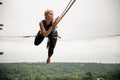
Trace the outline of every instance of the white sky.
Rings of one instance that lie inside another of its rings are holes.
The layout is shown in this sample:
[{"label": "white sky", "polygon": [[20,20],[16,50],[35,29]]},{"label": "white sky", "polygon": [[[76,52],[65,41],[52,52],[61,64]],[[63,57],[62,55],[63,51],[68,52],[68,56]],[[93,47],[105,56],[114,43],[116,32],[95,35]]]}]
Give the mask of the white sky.
[{"label": "white sky", "polygon": [[[102,36],[107,35],[116,34],[120,33],[120,0],[77,0],[70,10],[60,23],[58,26],[59,33],[62,37],[66,39],[81,38],[87,38],[97,36]],[[45,9],[49,8],[54,10],[55,14],[55,17],[60,15],[66,6],[68,4],[69,0],[2,0],[3,4],[0,8],[1,13],[0,14],[0,22],[4,24],[4,29],[0,35],[4,36],[8,35],[12,36],[17,35],[35,35],[39,28],[39,21],[40,21],[45,18],[44,17],[43,12],[44,14]]]},{"label": "white sky", "polygon": [[[55,51],[60,55],[56,55],[57,57],[52,57],[55,58],[54,61],[60,61],[58,57],[61,56],[61,57],[64,56],[64,58],[68,56],[70,58],[68,59],[63,59],[63,61],[83,61],[98,62],[102,62],[106,61],[106,59],[104,60],[100,60],[100,59],[105,57],[105,58],[110,54],[109,58],[110,56],[114,56],[107,60],[110,62],[119,62],[120,60],[120,38],[118,37],[113,37],[109,39],[106,38],[102,40],[96,39],[98,40],[88,41],[86,43],[80,40],[81,41],[75,41],[77,40],[86,38],[89,39],[96,37],[102,36],[106,36],[111,35],[120,34],[120,0],[77,0],[70,10],[58,25],[59,27],[58,26],[59,35],[63,38],[60,40],[68,40],[64,44],[58,41],[58,45]],[[18,36],[35,35],[39,29],[39,21],[40,21],[45,18],[44,17],[44,11],[49,8],[54,10],[55,14],[55,17],[60,16],[60,15],[66,6],[68,4],[69,0],[0,0],[4,4],[0,5],[0,23],[5,25],[4,26],[2,31],[0,31],[0,36]],[[1,45],[0,48],[2,49],[8,53],[12,53],[10,47],[13,43],[14,42],[10,42],[8,47],[8,43],[0,43],[4,45]],[[93,55],[97,53],[97,60],[94,55],[94,57],[90,57],[90,55]],[[79,57],[78,56],[82,57],[89,56],[86,58],[82,59],[78,59]],[[34,52],[37,48],[38,53],[38,49],[42,47],[41,45],[33,50]],[[70,57],[74,56],[71,54],[75,54],[75,58],[71,59]],[[1,58],[1,60],[6,61],[10,61],[5,59]],[[48,52],[45,50],[43,50],[43,54],[44,53]],[[61,53],[65,53],[65,55],[61,55],[60,54]],[[23,50],[23,54],[27,51]],[[3,55],[8,59],[7,55]],[[72,49],[68,47],[73,46]],[[58,49],[61,47],[62,51]],[[103,56],[105,53],[108,55]],[[69,40],[73,40],[73,42],[69,41]],[[9,48],[6,49],[5,46]],[[14,60],[18,61],[16,59],[12,59]],[[16,52],[14,51],[13,55]],[[64,45],[60,45],[60,43],[62,44]],[[32,54],[31,52],[31,56],[33,56]],[[45,47],[46,46],[42,46],[43,47]],[[114,48],[111,47],[115,46],[114,47]],[[73,49],[73,51],[70,50]],[[83,51],[84,55],[82,53]],[[4,57],[2,56],[0,56],[0,57]],[[94,59],[94,60],[91,59],[95,58]],[[16,49],[15,47],[14,50]]]}]

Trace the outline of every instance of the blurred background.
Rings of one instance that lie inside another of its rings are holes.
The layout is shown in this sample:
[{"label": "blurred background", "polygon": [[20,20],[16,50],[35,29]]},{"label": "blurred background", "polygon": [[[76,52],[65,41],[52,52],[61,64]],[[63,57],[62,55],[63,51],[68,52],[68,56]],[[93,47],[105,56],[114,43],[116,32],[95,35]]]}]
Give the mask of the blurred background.
[{"label": "blurred background", "polygon": [[[76,1],[72,7],[58,25],[58,28],[59,36],[61,36],[61,39],[59,39],[52,57],[52,62],[87,62],[108,63],[120,63],[120,0],[76,0]],[[69,0],[9,0],[0,0],[0,53],[3,55],[0,55],[0,63],[23,62],[45,62],[45,61],[47,57],[47,51],[46,46],[47,42],[47,38],[38,46],[34,46],[34,37],[37,33],[39,29],[39,22],[44,19],[44,11],[47,9],[53,9],[55,14],[54,17],[60,16],[62,12],[66,6],[68,4]]]}]

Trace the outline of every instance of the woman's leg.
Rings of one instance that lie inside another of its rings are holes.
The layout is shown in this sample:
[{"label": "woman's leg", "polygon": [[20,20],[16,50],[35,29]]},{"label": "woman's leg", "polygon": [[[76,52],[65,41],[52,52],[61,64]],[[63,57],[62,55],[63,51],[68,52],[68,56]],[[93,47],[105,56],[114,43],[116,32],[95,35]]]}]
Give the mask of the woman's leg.
[{"label": "woman's leg", "polygon": [[49,42],[48,53],[48,58],[46,62],[48,65],[50,63],[50,59],[54,52],[54,49],[56,45],[57,39],[58,38],[53,37],[51,38],[49,38]]},{"label": "woman's leg", "polygon": [[43,40],[44,39],[44,35],[43,37],[40,32],[39,30],[36,36],[34,41],[34,45],[38,46]]}]

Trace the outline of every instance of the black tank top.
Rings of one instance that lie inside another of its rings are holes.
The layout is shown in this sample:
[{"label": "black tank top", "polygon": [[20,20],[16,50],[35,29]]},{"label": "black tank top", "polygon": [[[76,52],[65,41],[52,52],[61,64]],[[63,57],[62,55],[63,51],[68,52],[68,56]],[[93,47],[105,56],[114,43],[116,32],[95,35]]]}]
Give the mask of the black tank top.
[{"label": "black tank top", "polygon": [[[47,25],[46,20],[42,20],[42,22],[44,26],[44,27],[47,31],[52,25],[52,21],[51,20],[50,24]],[[50,36],[54,35],[54,34],[56,31],[54,28],[48,36]]]}]

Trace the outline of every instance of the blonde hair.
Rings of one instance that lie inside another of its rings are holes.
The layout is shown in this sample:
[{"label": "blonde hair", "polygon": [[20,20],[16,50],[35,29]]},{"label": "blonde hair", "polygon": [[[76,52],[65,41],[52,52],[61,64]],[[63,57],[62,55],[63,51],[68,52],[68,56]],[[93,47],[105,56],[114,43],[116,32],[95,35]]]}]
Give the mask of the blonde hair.
[{"label": "blonde hair", "polygon": [[44,13],[44,15],[45,15],[51,12],[54,14],[54,11],[50,9],[46,9]]}]

